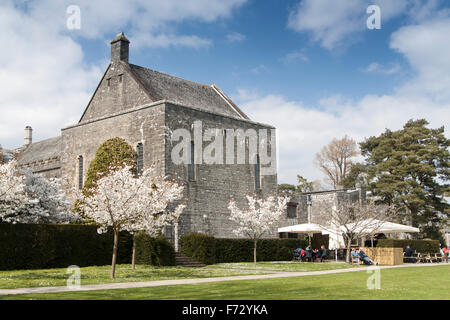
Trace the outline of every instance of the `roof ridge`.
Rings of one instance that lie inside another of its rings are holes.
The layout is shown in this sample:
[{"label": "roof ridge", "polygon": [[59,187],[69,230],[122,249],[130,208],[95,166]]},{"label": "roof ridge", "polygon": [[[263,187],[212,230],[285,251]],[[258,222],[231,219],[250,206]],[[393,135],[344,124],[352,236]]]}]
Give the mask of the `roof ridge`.
[{"label": "roof ridge", "polygon": [[188,82],[193,83],[197,85],[205,87],[212,88],[212,85],[210,85],[194,81],[183,78],[179,76],[172,75],[164,72],[159,71],[146,67],[133,64],[129,63],[130,66],[132,67],[136,67],[149,70],[159,74],[182,80]]},{"label": "roof ridge", "polygon": [[46,142],[50,140],[58,138],[62,138],[61,134],[60,136],[57,136],[48,138],[34,142],[33,141],[30,145],[39,143],[44,142]]}]

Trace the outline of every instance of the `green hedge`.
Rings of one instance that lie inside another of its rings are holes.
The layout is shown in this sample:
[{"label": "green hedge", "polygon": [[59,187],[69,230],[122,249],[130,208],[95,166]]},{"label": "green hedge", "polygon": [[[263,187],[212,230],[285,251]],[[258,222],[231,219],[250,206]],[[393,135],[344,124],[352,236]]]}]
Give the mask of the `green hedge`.
[{"label": "green hedge", "polygon": [[175,252],[172,244],[163,237],[153,238],[144,233],[139,233],[136,238],[136,256],[135,258],[136,264],[140,264],[160,266],[175,266]]},{"label": "green hedge", "polygon": [[[181,237],[180,243],[182,253],[196,260],[205,264],[239,262],[253,262],[253,241],[249,239],[237,239],[215,238],[211,236],[197,233],[191,233]],[[259,239],[257,245],[257,261],[287,261],[292,259],[293,250],[300,247],[305,248],[308,244],[307,240],[299,239]]]},{"label": "green hedge", "polygon": [[385,239],[379,239],[377,243],[377,247],[388,247],[401,248],[405,249],[408,245],[414,250],[421,253],[440,253],[440,242],[437,240],[408,240],[410,239],[405,240]]},{"label": "green hedge", "polygon": [[[48,225],[0,223],[0,270],[27,269],[36,269],[66,267],[73,265],[83,266],[104,265],[111,264],[113,241],[113,233],[97,234],[97,227],[92,225]],[[126,232],[122,232],[119,238],[118,263],[131,263],[132,236]]]},{"label": "green hedge", "polygon": [[198,233],[190,233],[182,236],[180,240],[181,252],[197,261],[201,262],[205,264],[214,264],[216,260],[215,256],[216,254],[215,237]]}]

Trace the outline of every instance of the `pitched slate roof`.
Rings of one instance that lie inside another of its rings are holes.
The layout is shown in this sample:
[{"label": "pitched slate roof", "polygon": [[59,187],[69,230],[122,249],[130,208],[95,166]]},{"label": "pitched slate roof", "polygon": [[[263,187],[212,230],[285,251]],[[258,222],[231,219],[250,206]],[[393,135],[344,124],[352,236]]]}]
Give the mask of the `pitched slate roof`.
[{"label": "pitched slate roof", "polygon": [[135,76],[141,83],[147,91],[150,96],[156,101],[161,100],[166,100],[216,113],[249,120],[248,116],[243,113],[216,85],[207,85],[194,82],[139,66],[131,64],[129,64],[131,70]]},{"label": "pitched slate roof", "polygon": [[30,144],[29,146],[25,148],[23,152],[19,155],[18,162],[19,165],[23,165],[44,160],[50,159],[59,158],[61,154],[61,137],[59,136],[57,137],[51,138]]}]

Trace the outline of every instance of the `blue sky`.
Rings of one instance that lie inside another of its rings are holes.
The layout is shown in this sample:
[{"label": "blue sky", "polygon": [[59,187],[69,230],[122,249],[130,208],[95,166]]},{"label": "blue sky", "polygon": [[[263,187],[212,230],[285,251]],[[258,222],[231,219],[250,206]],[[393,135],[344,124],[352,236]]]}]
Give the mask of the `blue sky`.
[{"label": "blue sky", "polygon": [[[426,118],[434,127],[448,125],[450,116],[450,42],[448,36],[450,29],[450,4],[443,0],[368,1],[364,0],[292,0],[286,1],[264,0],[194,0],[190,1],[120,0],[115,1],[61,0],[20,1],[4,0],[0,5],[0,35],[10,43],[0,51],[0,93],[3,98],[0,102],[0,144],[10,149],[22,144],[24,126],[32,125],[36,141],[61,134],[59,129],[78,120],[108,63],[110,51],[109,41],[122,30],[131,41],[130,62],[206,84],[215,83],[234,99],[253,120],[274,125],[278,128],[279,183],[295,182],[296,173],[318,181],[324,177],[313,163],[314,155],[330,140],[347,135],[359,141],[371,135],[379,135],[385,128],[398,129],[410,118]],[[381,30],[369,30],[366,26],[368,4],[378,4],[381,10]],[[68,5],[80,6],[81,29],[67,30]]]},{"label": "blue sky", "polygon": [[[399,83],[408,71],[408,66],[403,57],[388,48],[389,35],[404,22],[401,18],[384,23],[381,30],[366,30],[353,45],[334,51],[330,51],[316,44],[307,33],[300,33],[288,27],[289,12],[297,5],[299,1],[248,1],[235,11],[232,17],[209,23],[194,21],[181,23],[177,28],[185,34],[193,34],[210,40],[212,44],[198,48],[131,48],[131,62],[203,83],[216,83],[232,96],[238,87],[280,94],[312,105],[324,95],[339,93],[357,98],[369,93],[381,94],[391,92],[393,86]],[[83,46],[87,63],[98,64],[109,57],[109,47],[95,39],[88,40],[80,38],[79,43]],[[404,65],[403,73],[388,77],[381,73],[374,73],[369,76],[363,70],[374,61],[386,62]],[[125,27],[108,33],[109,39],[122,30],[130,36]],[[227,41],[227,37],[234,34],[239,38]]]}]

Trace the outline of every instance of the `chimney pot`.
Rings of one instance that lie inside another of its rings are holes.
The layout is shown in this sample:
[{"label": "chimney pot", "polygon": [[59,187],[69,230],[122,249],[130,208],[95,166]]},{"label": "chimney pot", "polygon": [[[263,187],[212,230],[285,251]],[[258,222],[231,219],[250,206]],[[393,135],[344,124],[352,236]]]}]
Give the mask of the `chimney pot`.
[{"label": "chimney pot", "polygon": [[25,130],[24,145],[26,146],[31,144],[32,142],[32,128],[31,126],[27,126],[26,125]]},{"label": "chimney pot", "polygon": [[111,41],[111,61],[112,63],[116,62],[123,61],[128,63],[129,59],[129,46],[130,42],[125,36],[123,32],[117,34],[115,38]]}]

